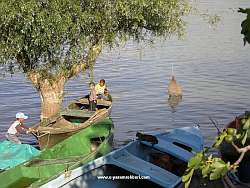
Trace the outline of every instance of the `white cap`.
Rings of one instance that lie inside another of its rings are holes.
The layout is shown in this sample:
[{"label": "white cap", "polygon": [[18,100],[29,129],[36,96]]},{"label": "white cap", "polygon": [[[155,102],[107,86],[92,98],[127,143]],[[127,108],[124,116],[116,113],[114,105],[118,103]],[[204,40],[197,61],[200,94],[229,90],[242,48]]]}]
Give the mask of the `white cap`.
[{"label": "white cap", "polygon": [[19,113],[16,113],[16,118],[19,118],[28,119],[28,116],[21,112],[17,112]]}]

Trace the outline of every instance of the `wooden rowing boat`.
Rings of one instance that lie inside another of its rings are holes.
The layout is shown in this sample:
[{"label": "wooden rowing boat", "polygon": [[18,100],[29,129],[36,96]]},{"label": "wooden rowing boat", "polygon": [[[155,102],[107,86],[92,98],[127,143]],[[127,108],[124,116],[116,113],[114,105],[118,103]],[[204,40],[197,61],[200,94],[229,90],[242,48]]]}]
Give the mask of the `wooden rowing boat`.
[{"label": "wooden rowing boat", "polygon": [[168,132],[157,132],[147,135],[139,133],[138,136],[138,140],[134,141],[123,147],[71,171],[69,175],[65,178],[65,174],[61,174],[58,178],[54,179],[40,187],[46,188],[67,187],[81,187],[96,188],[101,187],[105,188],[116,187],[122,188],[129,187],[153,187],[178,188],[183,187],[181,178],[187,167],[187,163],[194,154],[203,150],[203,138],[198,127],[184,127],[174,129]]},{"label": "wooden rowing boat", "polygon": [[112,102],[104,100],[98,99],[97,104],[98,111],[88,111],[89,103],[88,98],[82,98],[72,102],[62,111],[58,114],[54,116],[46,121],[39,123],[35,126],[35,134],[38,140],[40,148],[42,149],[51,147],[81,130],[86,128],[94,124],[102,121],[106,118],[110,116],[111,111],[112,107]]},{"label": "wooden rowing boat", "polygon": [[113,133],[113,123],[111,119],[107,117],[102,122],[96,123],[84,129],[52,147],[48,149],[44,149],[39,155],[26,162],[19,165],[15,167],[0,173],[0,188],[13,187],[38,187],[43,184],[63,173],[67,176],[70,172],[72,170],[94,159],[104,155],[111,151],[112,147]]}]

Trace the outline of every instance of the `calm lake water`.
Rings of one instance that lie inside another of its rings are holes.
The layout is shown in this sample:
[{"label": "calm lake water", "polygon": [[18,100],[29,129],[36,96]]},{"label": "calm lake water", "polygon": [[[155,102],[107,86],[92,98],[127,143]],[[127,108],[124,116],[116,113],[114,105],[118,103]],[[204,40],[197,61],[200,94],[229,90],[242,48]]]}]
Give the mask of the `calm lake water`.
[{"label": "calm lake water", "polygon": [[[189,126],[199,123],[206,140],[207,145],[212,143],[216,130],[208,119],[209,115],[217,120],[221,128],[238,114],[250,109],[250,45],[243,47],[242,36],[240,32],[240,23],[246,16],[236,12],[238,7],[250,7],[250,0],[203,0],[196,4],[201,10],[219,14],[222,20],[216,28],[211,27],[199,16],[190,16],[186,19],[188,23],[187,34],[184,40],[172,39],[164,41],[159,40],[153,45],[138,44],[130,42],[124,47],[104,51],[96,64],[94,73],[96,82],[101,78],[105,78],[114,100],[112,115],[115,126],[115,148],[134,138],[137,131],[165,130],[178,127]],[[0,79],[0,139],[4,140],[4,135],[14,118],[16,112],[23,111],[31,116],[26,125],[32,125],[38,121],[40,110],[40,99],[36,92],[22,74],[16,74],[12,77],[8,76]],[[173,112],[168,103],[167,87],[171,76],[171,64],[174,64],[174,72],[178,81],[183,86],[183,100]],[[88,92],[87,85],[89,81],[88,74],[84,74],[69,82],[66,87],[66,94],[64,104],[66,104],[71,100]],[[25,135],[24,139],[34,139]]]}]

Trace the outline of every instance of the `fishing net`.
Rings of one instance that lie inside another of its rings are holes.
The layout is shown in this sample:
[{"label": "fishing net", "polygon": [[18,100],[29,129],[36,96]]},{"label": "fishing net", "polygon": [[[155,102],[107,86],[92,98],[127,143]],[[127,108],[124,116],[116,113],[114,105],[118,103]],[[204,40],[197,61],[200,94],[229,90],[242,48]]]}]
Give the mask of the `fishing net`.
[{"label": "fishing net", "polygon": [[40,151],[33,147],[27,144],[16,144],[9,141],[4,141],[0,143],[0,169],[3,170],[14,167],[26,161],[31,159],[32,157],[37,156],[40,152]]}]

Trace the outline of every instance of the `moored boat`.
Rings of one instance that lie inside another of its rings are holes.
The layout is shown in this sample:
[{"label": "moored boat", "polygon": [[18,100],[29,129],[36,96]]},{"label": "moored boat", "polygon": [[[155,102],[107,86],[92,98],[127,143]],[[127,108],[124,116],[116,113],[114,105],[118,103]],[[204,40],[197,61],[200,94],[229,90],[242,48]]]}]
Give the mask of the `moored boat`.
[{"label": "moored boat", "polygon": [[99,99],[97,101],[97,105],[98,111],[88,111],[89,103],[88,98],[80,98],[82,99],[76,100],[71,103],[62,111],[58,114],[52,117],[45,122],[39,123],[35,126],[36,133],[35,133],[39,143],[40,148],[42,149],[51,147],[72,135],[96,123],[103,121],[107,117],[109,117],[111,112],[112,107],[112,103],[113,102]]},{"label": "moored boat", "polygon": [[111,119],[107,117],[100,123],[96,123],[84,129],[61,142],[50,148],[44,150],[37,156],[28,161],[6,171],[0,173],[0,179],[1,183],[0,187],[37,187],[47,182],[49,178],[55,177],[59,174],[63,173],[67,174],[71,170],[80,166],[86,163],[111,151],[111,147],[113,135],[113,123]]},{"label": "moored boat", "polygon": [[93,188],[100,187],[104,188],[125,187],[163,187],[167,188],[182,187],[181,182],[181,178],[185,171],[189,160],[195,153],[200,152],[203,148],[203,139],[199,128],[195,127],[186,127],[174,129],[168,132],[154,133],[145,135],[141,133],[137,134],[138,140],[134,141],[123,147],[108,154],[71,171],[67,177],[62,173],[59,177],[50,181],[42,186],[43,188],[52,187],[84,187]]}]

